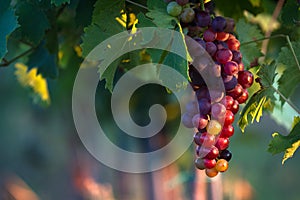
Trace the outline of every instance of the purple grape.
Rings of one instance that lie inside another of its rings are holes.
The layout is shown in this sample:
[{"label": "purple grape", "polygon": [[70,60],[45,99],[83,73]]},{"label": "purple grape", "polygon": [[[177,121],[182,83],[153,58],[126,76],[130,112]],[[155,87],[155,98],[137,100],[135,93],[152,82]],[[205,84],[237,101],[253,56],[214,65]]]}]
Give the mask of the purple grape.
[{"label": "purple grape", "polygon": [[225,63],[223,67],[224,73],[228,75],[233,75],[237,74],[239,70],[238,65],[236,62],[232,61],[229,61]]},{"label": "purple grape", "polygon": [[205,81],[204,80],[200,74],[197,70],[193,65],[189,65],[189,70],[188,68],[190,78],[191,78],[192,83],[194,86],[198,86],[199,87],[205,85]]},{"label": "purple grape", "polygon": [[241,52],[234,50],[232,50],[233,58],[232,56],[232,61],[234,61],[239,64],[239,62],[240,64],[242,60],[242,56]]},{"label": "purple grape", "polygon": [[189,3],[189,0],[176,0],[177,3],[182,6],[187,5],[185,4]]},{"label": "purple grape", "polygon": [[238,83],[238,81],[236,77],[234,76],[225,75],[221,78],[223,78],[224,86],[226,91],[229,91],[235,88]]},{"label": "purple grape", "polygon": [[208,12],[202,11],[201,11],[197,13],[196,16],[196,22],[198,26],[202,27],[206,27],[210,25],[211,23],[211,18]]},{"label": "purple grape", "polygon": [[223,32],[225,30],[226,26],[226,19],[220,16],[216,16],[218,17],[215,17],[212,21],[211,25],[212,29],[216,32]]},{"label": "purple grape", "polygon": [[226,113],[226,108],[223,104],[219,103],[216,103],[212,105],[211,108],[211,113],[212,117],[216,119],[220,119],[224,118],[224,117]]},{"label": "purple grape", "polygon": [[207,42],[206,45],[206,50],[211,56],[215,56],[213,55],[215,54],[217,50],[217,46],[212,42]]},{"label": "purple grape", "polygon": [[205,50],[206,47],[206,42],[201,38],[197,38],[199,37],[193,39],[200,44]]},{"label": "purple grape", "polygon": [[209,114],[209,113],[211,109],[211,105],[210,101],[206,98],[202,98],[198,101],[199,105],[199,108],[200,114],[206,115]]},{"label": "purple grape", "polygon": [[207,115],[200,114],[196,114],[192,119],[193,126],[198,129],[203,129],[207,126],[208,120],[208,119]]},{"label": "purple grape", "polygon": [[194,117],[188,114],[189,113],[185,113],[182,115],[182,119],[181,120],[184,126],[186,126],[188,128],[193,128],[192,117]]},{"label": "purple grape", "polygon": [[203,35],[203,39],[207,42],[211,42],[215,40],[217,36],[217,34],[211,30],[209,29],[208,29],[204,31]]}]

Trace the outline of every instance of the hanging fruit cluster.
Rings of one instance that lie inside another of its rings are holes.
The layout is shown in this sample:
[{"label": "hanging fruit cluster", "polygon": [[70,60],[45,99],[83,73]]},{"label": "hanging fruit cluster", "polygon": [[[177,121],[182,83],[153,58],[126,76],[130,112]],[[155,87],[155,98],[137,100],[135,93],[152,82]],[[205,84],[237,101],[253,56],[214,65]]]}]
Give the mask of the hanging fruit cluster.
[{"label": "hanging fruit cluster", "polygon": [[233,33],[235,24],[233,19],[213,15],[212,1],[203,5],[194,1],[184,0],[177,0],[175,1],[168,1],[167,10],[169,15],[176,17],[180,20],[181,26],[187,30],[187,35],[191,37],[203,47],[211,57],[215,63],[215,69],[223,81],[226,93],[220,102],[212,102],[210,98],[210,94],[206,84],[203,78],[192,64],[189,65],[189,74],[191,81],[190,83],[194,90],[198,101],[191,101],[186,106],[186,112],[182,117],[182,123],[189,128],[195,128],[196,132],[194,136],[194,141],[196,145],[196,156],[195,165],[199,170],[204,170],[208,177],[214,177],[220,172],[225,172],[228,168],[228,162],[232,156],[231,152],[228,150],[230,138],[234,133],[234,128],[232,125],[235,115],[239,109],[239,104],[245,103],[248,98],[248,93],[247,89],[253,84],[253,76],[251,72],[244,69],[242,61],[242,55],[239,50],[240,46],[240,42]]}]

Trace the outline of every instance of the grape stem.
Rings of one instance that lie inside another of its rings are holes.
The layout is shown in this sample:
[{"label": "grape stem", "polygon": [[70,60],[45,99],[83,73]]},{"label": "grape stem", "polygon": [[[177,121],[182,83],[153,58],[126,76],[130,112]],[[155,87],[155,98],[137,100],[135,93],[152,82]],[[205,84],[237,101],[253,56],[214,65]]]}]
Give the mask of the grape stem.
[{"label": "grape stem", "polygon": [[280,34],[276,34],[278,35],[269,36],[271,37],[266,37],[250,41],[241,43],[241,47],[243,45],[247,45],[253,43],[266,40],[276,38],[285,38],[292,53],[297,66],[298,66],[299,72],[300,70],[300,66],[297,56],[295,52],[292,44],[288,35]]},{"label": "grape stem", "polygon": [[148,10],[150,10],[145,6],[130,0],[124,0],[127,2],[142,8]]},{"label": "grape stem", "polygon": [[202,12],[203,11],[205,11],[204,0],[200,0],[200,4]]}]

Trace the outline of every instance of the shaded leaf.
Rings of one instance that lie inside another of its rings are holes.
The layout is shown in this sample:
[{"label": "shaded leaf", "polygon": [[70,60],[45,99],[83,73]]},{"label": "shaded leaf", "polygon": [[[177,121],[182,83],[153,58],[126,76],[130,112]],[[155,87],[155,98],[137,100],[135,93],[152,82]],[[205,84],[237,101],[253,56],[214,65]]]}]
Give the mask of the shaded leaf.
[{"label": "shaded leaf", "polygon": [[28,65],[28,69],[37,68],[37,72],[42,74],[45,77],[53,78],[57,78],[58,74],[57,63],[57,58],[56,54],[50,54],[48,50],[46,49],[44,44],[42,44],[29,56],[27,64]]},{"label": "shaded leaf", "polygon": [[146,16],[152,19],[154,24],[159,27],[164,28],[174,28],[178,19],[169,15],[166,10],[150,10],[147,14],[146,12]]},{"label": "shaded leaf", "polygon": [[15,13],[9,6],[10,1],[8,0],[3,1],[5,2],[1,2],[0,15],[0,30],[1,28],[0,35],[0,60],[2,59],[7,52],[7,39],[10,34],[18,27],[17,19],[14,13]]},{"label": "shaded leaf", "polygon": [[70,3],[70,0],[51,0],[51,3],[55,5],[55,6],[59,6],[65,3]]},{"label": "shaded leaf", "polygon": [[278,133],[274,133],[272,136],[273,138],[269,144],[269,146],[268,151],[274,155],[282,152],[285,152],[282,162],[282,164],[289,158],[293,156],[294,152],[296,151],[300,144],[300,118],[295,116],[293,125],[291,132],[286,136],[284,136]]},{"label": "shaded leaf", "polygon": [[41,41],[45,34],[45,31],[50,28],[50,25],[46,15],[40,8],[26,2],[21,3],[17,5],[16,13],[18,17],[18,21],[20,25],[20,28],[22,35],[23,38],[34,44],[38,44]]},{"label": "shaded leaf", "polygon": [[[289,98],[293,93],[295,89],[296,89],[300,82],[300,70],[293,56],[291,49],[287,47],[282,47],[281,51],[277,60],[277,63],[283,64],[285,66],[285,70],[284,70],[282,75],[278,81],[278,90],[287,98]],[[297,57],[299,63],[300,57],[300,42],[292,42],[292,45]],[[284,99],[280,98],[282,105],[285,103]]]}]

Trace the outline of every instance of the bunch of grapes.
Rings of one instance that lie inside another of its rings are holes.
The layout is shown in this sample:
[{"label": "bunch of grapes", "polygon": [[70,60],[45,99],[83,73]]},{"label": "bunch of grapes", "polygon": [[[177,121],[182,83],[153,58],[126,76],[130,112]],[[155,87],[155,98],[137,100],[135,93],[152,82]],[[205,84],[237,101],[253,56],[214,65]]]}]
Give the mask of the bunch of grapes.
[{"label": "bunch of grapes", "polygon": [[186,112],[182,117],[182,122],[186,127],[195,129],[194,141],[196,145],[196,156],[195,165],[199,170],[204,170],[208,177],[214,177],[220,172],[225,172],[228,168],[228,163],[232,156],[231,152],[228,150],[230,138],[234,133],[234,128],[232,125],[235,115],[239,109],[239,104],[245,103],[248,98],[248,93],[247,89],[253,84],[253,76],[251,72],[244,69],[241,52],[239,51],[240,43],[233,33],[234,27],[234,20],[232,19],[214,15],[211,2],[205,4],[205,10],[201,9],[200,4],[187,0],[177,0],[175,1],[168,1],[167,12],[172,16],[178,17],[182,25],[187,31],[187,35],[191,37],[203,47],[211,57],[215,63],[215,70],[223,81],[226,93],[219,102],[211,101],[210,92],[203,78],[192,64],[189,65],[189,75],[191,79],[191,83],[196,95],[196,101],[189,102],[186,106]]}]

